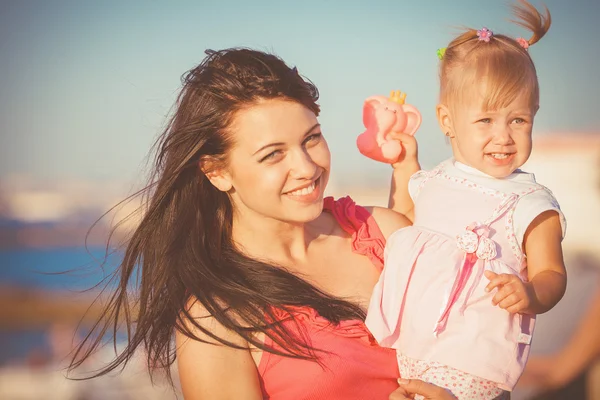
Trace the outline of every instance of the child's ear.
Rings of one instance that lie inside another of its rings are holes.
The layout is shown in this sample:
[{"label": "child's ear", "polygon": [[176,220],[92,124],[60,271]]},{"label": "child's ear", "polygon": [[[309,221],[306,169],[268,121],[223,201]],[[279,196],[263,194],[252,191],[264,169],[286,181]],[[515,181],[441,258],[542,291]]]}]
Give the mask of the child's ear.
[{"label": "child's ear", "polygon": [[447,106],[443,104],[438,104],[436,107],[436,114],[440,128],[445,135],[445,136],[453,138],[454,136],[453,128],[449,110]]},{"label": "child's ear", "polygon": [[200,159],[199,165],[200,169],[208,179],[214,187],[223,192],[228,192],[233,188],[231,177],[226,169],[223,165],[223,163],[213,157],[209,156],[205,156]]}]

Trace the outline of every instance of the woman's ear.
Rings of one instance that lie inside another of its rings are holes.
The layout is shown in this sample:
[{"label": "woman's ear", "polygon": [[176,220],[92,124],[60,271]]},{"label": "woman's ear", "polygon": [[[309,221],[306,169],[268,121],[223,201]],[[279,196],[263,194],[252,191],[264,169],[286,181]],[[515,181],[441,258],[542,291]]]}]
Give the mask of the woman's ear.
[{"label": "woman's ear", "polygon": [[202,172],[214,187],[223,192],[228,192],[233,188],[231,177],[222,162],[210,156],[203,156],[199,163],[199,167]]},{"label": "woman's ear", "polygon": [[436,114],[440,128],[445,135],[451,138],[454,138],[454,133],[450,114],[449,110],[447,106],[443,104],[438,104],[436,107]]}]

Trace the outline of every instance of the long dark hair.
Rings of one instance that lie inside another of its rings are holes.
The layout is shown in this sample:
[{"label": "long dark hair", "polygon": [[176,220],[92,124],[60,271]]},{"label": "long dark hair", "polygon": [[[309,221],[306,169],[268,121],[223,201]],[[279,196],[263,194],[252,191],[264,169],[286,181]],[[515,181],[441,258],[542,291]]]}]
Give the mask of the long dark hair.
[{"label": "long dark hair", "polygon": [[[103,336],[109,332],[115,334],[123,321],[128,333],[127,344],[114,361],[93,376],[102,375],[126,364],[141,345],[146,349],[148,365],[164,370],[170,380],[169,368],[176,358],[172,339],[176,329],[195,340],[201,340],[191,330],[189,325],[225,346],[238,347],[233,343],[216,336],[195,321],[186,305],[194,297],[223,326],[236,332],[251,344],[265,351],[302,359],[318,359],[315,349],[276,321],[273,308],[285,309],[290,306],[309,306],[333,323],[352,318],[364,318],[364,313],[358,306],[324,293],[302,279],[277,266],[252,259],[237,250],[232,240],[232,204],[227,194],[216,189],[200,169],[200,161],[206,157],[225,163],[231,143],[227,130],[236,111],[252,105],[262,99],[282,98],[302,104],[318,115],[318,89],[275,55],[254,50],[237,48],[218,51],[207,51],[207,57],[196,67],[182,77],[183,87],[168,125],[156,144],[156,159],[150,184],[141,192],[144,196],[142,219],[126,244],[122,263],[115,273],[119,283],[117,289],[111,293],[101,318],[75,352],[70,369],[78,368],[101,344]],[[255,337],[262,332],[271,338],[279,350],[265,344]],[[132,288],[131,282],[137,280],[140,284]]]}]

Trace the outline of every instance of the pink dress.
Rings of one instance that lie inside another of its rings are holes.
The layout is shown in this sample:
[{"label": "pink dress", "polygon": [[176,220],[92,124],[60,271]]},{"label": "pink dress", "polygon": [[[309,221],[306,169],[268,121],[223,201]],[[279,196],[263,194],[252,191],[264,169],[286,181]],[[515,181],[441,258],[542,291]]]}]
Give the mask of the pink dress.
[{"label": "pink dress", "polygon": [[[391,349],[380,347],[370,334],[362,320],[346,320],[337,325],[332,324],[313,309],[306,307],[296,307],[292,312],[299,324],[303,334],[307,335],[313,347],[330,352],[327,354],[321,354],[320,365],[316,362],[291,358],[264,352],[258,367],[264,399],[279,400],[319,399],[338,400],[387,400],[390,394],[398,388],[397,380],[399,375],[395,351]],[[325,199],[324,207],[325,211],[332,213],[342,228],[352,236],[352,247],[355,252],[367,256],[379,272],[383,267],[383,254],[385,239],[372,216],[363,208],[356,205],[348,196],[337,201],[330,197]],[[285,320],[290,315],[282,311],[274,310],[281,320]],[[296,325],[291,321],[285,324],[293,332],[297,332]],[[266,345],[274,345],[267,339]]]},{"label": "pink dress", "polygon": [[[532,220],[545,210],[556,210],[564,224],[564,218],[552,194],[544,187],[536,183],[533,175],[517,171],[505,179],[495,179],[464,165],[457,165],[451,158],[430,172],[421,171],[412,177],[409,190],[415,203],[415,220],[413,226],[401,229],[390,236],[385,251],[385,267],[374,290],[366,321],[367,326],[380,344],[398,350],[401,375],[410,378],[423,378],[423,373],[435,366],[446,366],[456,371],[455,378],[463,373],[474,377],[470,385],[484,384],[500,390],[512,390],[521,374],[529,353],[535,317],[509,313],[491,303],[493,293],[486,293],[484,289],[489,281],[483,275],[485,269],[499,274],[508,273],[527,279],[526,260],[521,248],[522,236]],[[440,376],[425,376],[436,384],[449,387],[443,372]],[[478,393],[471,398],[488,398]]]}]

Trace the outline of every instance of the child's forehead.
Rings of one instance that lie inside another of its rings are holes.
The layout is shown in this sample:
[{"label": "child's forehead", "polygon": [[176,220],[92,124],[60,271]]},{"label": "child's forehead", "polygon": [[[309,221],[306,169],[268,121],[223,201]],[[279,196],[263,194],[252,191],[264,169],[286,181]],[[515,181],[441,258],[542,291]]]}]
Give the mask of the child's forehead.
[{"label": "child's forehead", "polygon": [[524,88],[516,91],[508,85],[503,84],[484,78],[475,82],[465,83],[460,91],[456,93],[460,95],[452,102],[458,107],[471,111],[483,111],[488,112],[507,108],[530,109],[536,108],[535,93],[529,88]]}]

